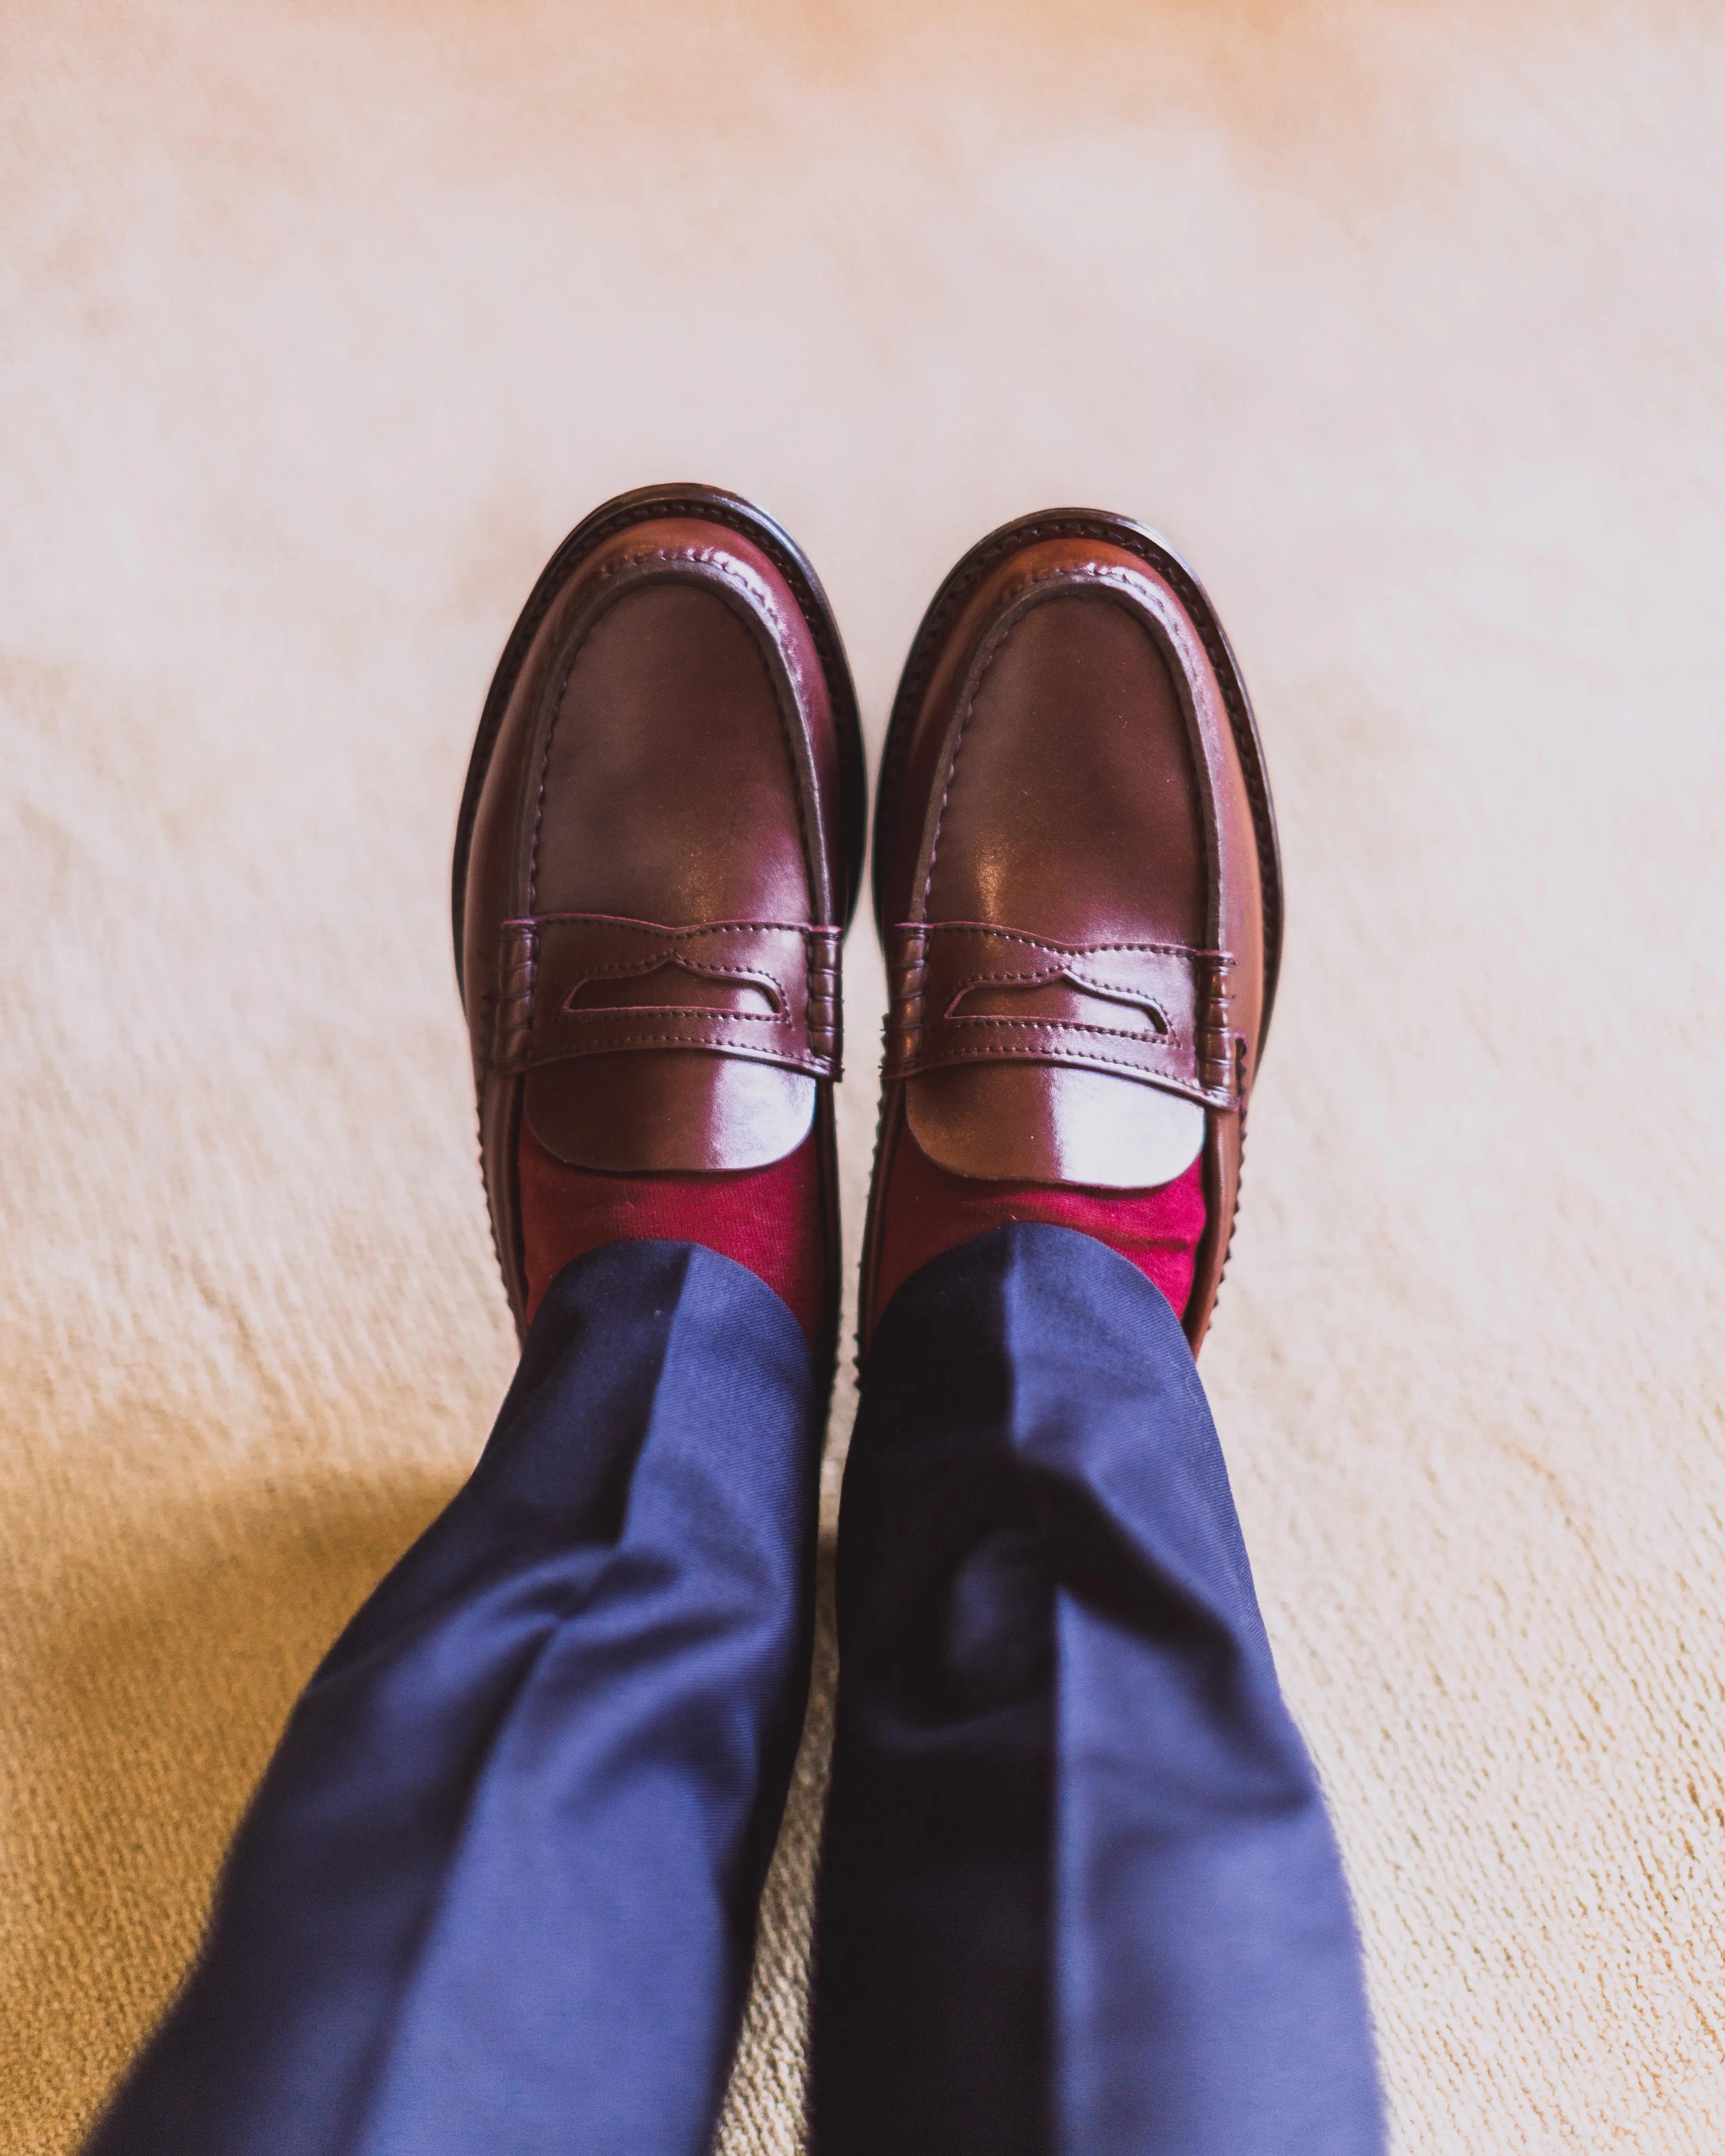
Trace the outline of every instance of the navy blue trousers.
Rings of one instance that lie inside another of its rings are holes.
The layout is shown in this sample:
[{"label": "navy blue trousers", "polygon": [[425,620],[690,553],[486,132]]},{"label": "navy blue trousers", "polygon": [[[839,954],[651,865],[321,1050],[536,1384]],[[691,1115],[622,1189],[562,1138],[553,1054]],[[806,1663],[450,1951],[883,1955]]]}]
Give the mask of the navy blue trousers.
[{"label": "navy blue trousers", "polygon": [[[638,1242],[578,1259],[552,1285],[473,1478],[352,1622],[301,1697],[228,1858],[199,1962],[87,2145],[93,2156],[699,2156],[709,2147],[744,2001],[759,1893],[783,1806],[808,1686],[823,1389],[789,1312],[754,1276],[698,1246]],[[1277,1688],[1218,1446],[1183,1334],[1161,1295],[1115,1254],[1070,1230],[1021,1225],[980,1237],[928,1265],[894,1298],[871,1354],[845,1488],[839,1554],[840,1688],[833,1793],[818,1892],[811,2071],[813,2147],[829,2156],[1378,2156],[1379,2107],[1353,1923],[1320,1794]]]}]

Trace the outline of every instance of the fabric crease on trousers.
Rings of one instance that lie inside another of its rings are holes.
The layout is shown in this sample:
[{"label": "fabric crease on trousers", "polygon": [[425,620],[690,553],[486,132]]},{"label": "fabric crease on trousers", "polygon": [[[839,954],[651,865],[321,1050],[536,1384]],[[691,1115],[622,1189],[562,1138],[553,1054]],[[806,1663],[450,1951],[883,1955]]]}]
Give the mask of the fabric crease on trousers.
[{"label": "fabric crease on trousers", "polygon": [[[87,2145],[97,2156],[697,2156],[710,2146],[746,1994],[758,1898],[787,1791],[808,1684],[823,1392],[791,1313],[752,1273],[696,1245],[636,1241],[576,1259],[547,1293],[492,1437],[470,1482],[358,1613],[300,1699],[228,1857],[200,1961]],[[1019,1225],[987,1233],[926,1265],[893,1298],[870,1354],[845,1487],[839,1558],[840,1683],[833,1788],[815,1907],[810,2136],[825,2156],[1378,2156],[1383,2129],[1354,1926],[1321,1794],[1278,1690],[1220,1455],[1189,1348],[1169,1305],[1132,1265],[1070,1229]]]}]

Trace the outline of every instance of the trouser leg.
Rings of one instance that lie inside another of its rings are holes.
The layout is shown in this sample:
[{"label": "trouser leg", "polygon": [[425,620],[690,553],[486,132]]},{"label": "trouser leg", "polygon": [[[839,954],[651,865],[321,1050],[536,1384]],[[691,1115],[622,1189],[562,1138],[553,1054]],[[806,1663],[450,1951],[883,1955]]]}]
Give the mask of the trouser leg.
[{"label": "trouser leg", "polygon": [[840,1683],[833,1789],[816,1913],[812,2107],[817,2156],[1373,2156],[1383,2147],[1378,2097],[1354,1926],[1321,1792],[1279,1691],[1223,1463],[1189,1346],[1165,1299],[1104,1245],[1064,1229],[1018,1225],[980,1236],[924,1267],[896,1296],[874,1343],[843,1494],[839,1577]]},{"label": "trouser leg", "polygon": [[806,1691],[821,1399],[803,1334],[778,1298],[742,1267],[689,1245],[635,1242],[604,1248],[567,1266],[545,1298],[494,1434],[470,1482],[357,1615],[302,1697],[228,1860],[203,1958],[90,2143],[90,2156],[694,2156],[708,2146],[742,2008],[760,1890],[783,1802]]}]

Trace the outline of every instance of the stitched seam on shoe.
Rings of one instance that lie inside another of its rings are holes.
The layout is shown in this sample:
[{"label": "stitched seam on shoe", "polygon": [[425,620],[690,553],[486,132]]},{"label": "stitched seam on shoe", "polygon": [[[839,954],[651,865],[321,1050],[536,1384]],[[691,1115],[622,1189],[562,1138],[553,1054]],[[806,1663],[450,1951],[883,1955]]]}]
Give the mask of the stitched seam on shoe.
[{"label": "stitched seam on shoe", "polygon": [[1170,1024],[1154,1034],[1140,1029],[1100,1025],[1081,1020],[1065,1020],[1030,1018],[1016,1019],[993,1014],[948,1013],[932,1025],[925,1024],[924,1033],[932,1032],[942,1025],[991,1026],[1025,1030],[1042,1030],[1055,1034],[1080,1033],[1097,1037],[1153,1041],[1159,1045],[1176,1045],[1184,1038]]},{"label": "stitched seam on shoe", "polygon": [[[696,562],[716,572],[738,596],[748,602],[752,644],[762,669],[785,750],[796,809],[799,839],[812,900],[819,880],[809,833],[803,776],[783,703],[768,665],[759,649],[758,632],[767,627],[772,613],[770,593],[765,609],[750,585],[728,567],[715,550],[687,549],[652,550],[630,558],[639,561],[653,558]],[[783,662],[776,620],[773,622],[773,643]],[[788,683],[790,668],[783,668]]]},{"label": "stitched seam on shoe", "polygon": [[[558,1016],[570,1019],[614,1018],[624,1010],[638,1016],[660,1011],[675,1014],[685,1019],[701,1005],[639,1005],[572,1007],[566,1002],[559,1009]],[[793,1021],[783,1012],[724,1011],[716,1014],[720,1023],[749,1022],[793,1025]]]},{"label": "stitched seam on shoe", "polygon": [[1232,957],[1228,952],[1179,944],[1146,941],[1066,944],[985,923],[953,921],[897,923],[896,932],[901,935],[950,936],[960,932],[1025,944],[1032,947],[1068,954],[1090,955],[1112,952],[1151,952],[1169,955],[1222,958]]},{"label": "stitched seam on shoe", "polygon": [[[890,934],[932,938],[937,935],[949,937],[961,932],[1017,942],[1064,956],[1084,957],[1115,952],[1147,952],[1234,963],[1230,951],[1148,941],[1064,944],[1024,932],[994,927],[989,924],[954,921],[897,923]],[[988,977],[1003,978],[1031,978],[1001,975]]]},{"label": "stitched seam on shoe", "polygon": [[[738,519],[727,504],[700,497],[681,497],[670,491],[651,505],[652,517],[688,516],[717,525],[759,547],[778,569],[813,639],[829,693],[834,692],[834,670],[844,676],[847,706],[855,723],[855,696],[841,663],[841,647],[834,641],[833,626],[824,618],[812,588],[807,605],[798,590],[813,574],[771,533]],[[560,593],[562,584],[552,576],[577,534],[572,531],[557,549],[511,634],[482,714],[480,737],[485,747],[482,758],[475,744],[475,762],[487,770],[506,707],[506,696],[493,712],[491,701],[506,672],[510,675],[510,694],[529,648]],[[592,552],[647,518],[637,503],[620,505],[612,516],[585,532],[585,547]],[[458,829],[458,848],[462,843],[462,824],[470,842],[477,808],[477,796],[470,804],[465,798]]]},{"label": "stitched seam on shoe", "polygon": [[[915,1075],[920,1070],[936,1069],[944,1064],[961,1060],[974,1060],[999,1055],[999,1051],[986,1045],[971,1049],[953,1048],[927,1059],[920,1059],[914,1064],[892,1074],[898,1076]],[[1106,1055],[1101,1052],[1074,1051],[1081,1054],[1086,1063],[1105,1064],[1127,1070],[1142,1070],[1142,1065],[1136,1060]],[[1222,1089],[1205,1087],[1194,1081],[1194,1089],[1209,1099],[1230,1101],[1233,1096]],[[1122,1035],[1128,1038],[1142,1038],[1136,1035]]]},{"label": "stitched seam on shoe", "polygon": [[[1133,610],[1148,614],[1167,632],[1189,679],[1194,670],[1189,657],[1178,647],[1186,640],[1188,628],[1197,626],[1182,603],[1183,620],[1172,629],[1155,607],[1146,603],[1134,591],[1130,573],[1102,564],[1080,569],[1060,565],[1033,572],[1003,600],[1014,607],[1042,585],[1055,582],[1115,591]],[[979,696],[990,670],[1024,617],[1021,612],[1003,633],[983,666],[962,716],[948,763],[920,903],[927,913],[942,830],[958,758]],[[1200,631],[1198,637],[1199,650],[1207,660],[1209,655]],[[1220,670],[1211,668],[1221,690]],[[1229,711],[1225,693],[1222,693],[1224,711]],[[1154,575],[1156,565],[1146,562]]]},{"label": "stitched seam on shoe", "polygon": [[[589,1051],[599,1054],[608,1048],[655,1045],[686,1045],[722,1050],[727,1046],[743,1047],[743,1043],[727,1044],[708,1031],[697,1035],[655,1032],[645,1034],[617,1035]],[[776,1059],[800,1068],[803,1064],[830,1064],[834,1059],[810,1050],[800,1056],[785,1055]],[[730,1023],[732,1016],[764,1018],[766,1014],[726,1014],[726,1023]],[[554,1055],[547,1060],[567,1060],[567,1057]],[[770,1055],[773,1050],[759,1051]]]},{"label": "stitched seam on shoe", "polygon": [[1052,1020],[1043,1019],[1014,1019],[989,1014],[961,1014],[947,1016],[924,1028],[925,1033],[932,1032],[942,1025],[988,1026],[1024,1031],[1044,1031],[1057,1036],[1070,1034],[1153,1042],[1158,1046],[1179,1045],[1186,1037],[1172,1029],[1153,1034],[1133,1029],[1093,1024],[1080,1020]]},{"label": "stitched seam on shoe", "polygon": [[[734,1012],[720,1014],[721,1018],[794,1024],[788,995],[780,976],[763,968],[716,963],[698,968],[697,977],[728,976],[768,985],[779,998],[779,1008],[773,1013]],[[744,933],[775,928],[804,938],[806,976],[814,972],[807,938],[822,932],[801,924],[764,921],[698,925],[685,929],[664,928],[666,937],[684,940],[708,934]],[[591,982],[644,972],[639,962],[630,957],[589,969],[572,994]],[[662,925],[627,921],[625,917],[572,914],[538,916],[533,925],[539,927],[557,921],[614,923],[648,930],[658,929]],[[578,1017],[584,1014],[566,999],[559,1008],[560,1016]],[[814,1000],[805,978],[805,1005]],[[691,1007],[670,1005],[659,1008],[686,1010]]]},{"label": "stitched seam on shoe", "polygon": [[[1055,974],[1038,972],[1014,973],[988,973],[967,979],[957,990],[953,1003],[975,989],[996,986],[1055,986],[1063,980],[1082,993],[1127,998],[1163,1019],[1165,1030],[1168,1023],[1164,1012],[1149,992],[1136,983],[1075,978],[1069,971]],[[1074,1021],[1009,1019],[1002,1014],[959,1014],[950,1004],[944,1019],[955,1023],[962,1015],[967,1023],[986,1022],[998,1017],[1000,1023],[1024,1024],[1041,1022],[1052,1024],[1083,1023]]]},{"label": "stitched seam on shoe", "polygon": [[945,817],[960,754],[974,713],[975,704],[998,657],[1009,642],[1018,626],[1016,620],[1007,627],[988,654],[968,699],[953,742],[952,750],[948,760],[920,902],[926,915],[930,902],[932,882]]},{"label": "stitched seam on shoe", "polygon": [[[768,983],[783,994],[783,986],[777,976],[762,968],[738,965],[730,966],[716,963],[698,968],[702,976],[720,975],[735,976]],[[598,979],[614,974],[624,974],[641,969],[643,962],[627,959],[591,968],[585,979]],[[644,963],[650,968],[652,962],[650,956]],[[678,963],[674,958],[665,963]],[[694,970],[685,965],[685,970]]]},{"label": "stitched seam on shoe", "polygon": [[[624,568],[635,568],[651,562],[697,564],[716,573],[737,595],[749,601],[752,621],[761,626],[759,604],[747,585],[726,566],[715,550],[690,547],[645,548],[624,555],[601,568],[595,581],[599,585]],[[570,678],[580,654],[603,616],[597,613],[571,654],[559,684],[557,705],[548,726],[539,778],[529,856],[527,882],[528,912],[531,913],[536,891],[537,863],[550,759]],[[795,798],[800,840],[813,896],[815,880],[801,776],[782,701],[764,659],[761,660],[788,761]]]},{"label": "stitched seam on shoe", "polygon": [[896,803],[911,752],[911,716],[924,698],[952,624],[998,561],[1014,552],[1046,539],[1082,537],[1118,547],[1136,556],[1174,592],[1195,628],[1214,674],[1229,721],[1253,814],[1254,836],[1260,873],[1260,897],[1266,947],[1279,952],[1286,923],[1267,783],[1244,693],[1209,603],[1190,572],[1161,545],[1142,533],[1122,530],[1111,519],[1080,516],[1038,517],[1010,525],[970,558],[966,573],[947,589],[938,607],[919,630],[911,662],[895,700],[880,791]]},{"label": "stitched seam on shoe", "polygon": [[[696,978],[721,977],[740,979],[769,988],[778,999],[778,1008],[772,1013],[739,1012],[721,1014],[725,1016],[791,1022],[789,998],[778,976],[762,968],[716,965],[697,968],[683,967]],[[649,978],[665,967],[654,965],[650,957],[644,966],[629,960],[590,969],[569,993],[572,996],[589,984],[614,977]],[[579,1014],[567,997],[559,1009],[563,1015]],[[691,1007],[673,1005],[662,1008],[687,1009]]]},{"label": "stitched seam on shoe", "polygon": [[565,911],[525,916],[502,922],[504,927],[541,927],[557,923],[588,922],[653,931],[670,937],[684,938],[715,934],[748,932],[762,930],[779,930],[803,936],[834,934],[836,930],[819,925],[773,920],[742,921],[680,925],[646,922],[626,916],[574,911]]},{"label": "stitched seam on shoe", "polygon": [[[578,642],[575,644],[558,678],[555,703],[547,730],[536,797],[533,828],[530,844],[526,883],[527,913],[533,915],[536,891],[537,865],[551,757],[573,670],[603,613],[595,611]],[[614,574],[618,563],[607,563],[600,569],[594,581],[598,588]]]}]

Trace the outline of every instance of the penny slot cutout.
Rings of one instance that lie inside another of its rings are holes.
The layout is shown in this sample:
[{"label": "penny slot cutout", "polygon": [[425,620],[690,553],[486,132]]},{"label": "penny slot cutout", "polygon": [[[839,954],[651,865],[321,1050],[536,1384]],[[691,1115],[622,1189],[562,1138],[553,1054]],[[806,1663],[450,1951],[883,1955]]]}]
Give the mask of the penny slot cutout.
[{"label": "penny slot cutout", "polygon": [[562,1006],[567,1014],[597,1015],[626,1013],[692,1011],[705,1015],[768,1019],[780,1017],[783,1004],[775,985],[762,976],[740,977],[672,958],[632,974],[606,974],[578,983]]},{"label": "penny slot cutout", "polygon": [[1152,1003],[1122,993],[1103,992],[1061,974],[1026,982],[981,981],[961,989],[946,1009],[946,1018],[960,1022],[990,1019],[1024,1024],[1063,1024],[1129,1030],[1154,1038],[1165,1037],[1171,1029],[1164,1014]]}]

